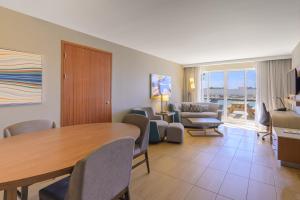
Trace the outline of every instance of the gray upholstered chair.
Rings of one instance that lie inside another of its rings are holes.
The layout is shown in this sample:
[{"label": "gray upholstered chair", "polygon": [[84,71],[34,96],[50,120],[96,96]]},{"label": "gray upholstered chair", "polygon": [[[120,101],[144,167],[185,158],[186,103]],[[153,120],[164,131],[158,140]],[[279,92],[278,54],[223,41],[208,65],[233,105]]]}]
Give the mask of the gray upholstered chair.
[{"label": "gray upholstered chair", "polygon": [[160,115],[155,115],[154,111],[152,107],[144,107],[144,109],[147,113],[149,119],[152,120],[163,120],[162,116]]},{"label": "gray upholstered chair", "polygon": [[127,137],[128,138],[123,138],[107,144],[92,153],[81,161],[77,162],[70,177],[65,178],[39,191],[39,196],[40,200],[108,200],[121,198],[126,199],[130,199],[129,190],[128,185],[129,187],[134,145],[134,139]]},{"label": "gray upholstered chair", "polygon": [[[5,138],[22,134],[49,129],[57,127],[53,121],[45,120],[32,120],[30,121],[26,121],[14,124],[9,126],[4,129],[4,136]],[[28,186],[25,186],[21,188],[21,193],[19,190],[17,195],[21,197],[21,200],[27,200],[28,198]],[[6,200],[6,193],[4,193],[4,200]]]},{"label": "gray upholstered chair", "polygon": [[16,135],[33,132],[40,131],[48,129],[55,128],[56,126],[54,122],[53,121],[45,120],[33,120],[29,121],[26,121],[14,124],[9,126],[4,129],[4,137],[16,136]]},{"label": "gray upholstered chair", "polygon": [[152,143],[158,143],[165,139],[166,134],[166,130],[168,126],[168,122],[164,121],[161,116],[154,115],[153,109],[150,107],[144,107],[140,108],[132,108],[130,112],[134,114],[137,114],[145,116],[150,120],[150,131],[149,142]]},{"label": "gray upholstered chair", "polygon": [[150,122],[148,118],[142,115],[136,114],[128,114],[124,117],[123,122],[124,123],[128,123],[136,126],[140,128],[140,135],[138,139],[137,139],[135,143],[134,158],[144,155],[145,157],[144,159],[133,166],[132,168],[135,168],[140,165],[146,162],[147,168],[148,173],[150,173],[149,161],[148,156],[149,133],[149,128],[150,130],[149,123]]}]

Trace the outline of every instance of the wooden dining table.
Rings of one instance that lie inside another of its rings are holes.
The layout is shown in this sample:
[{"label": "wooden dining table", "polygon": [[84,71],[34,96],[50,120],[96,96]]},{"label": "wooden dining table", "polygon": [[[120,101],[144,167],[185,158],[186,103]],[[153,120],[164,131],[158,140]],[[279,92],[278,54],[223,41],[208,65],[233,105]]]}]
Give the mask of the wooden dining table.
[{"label": "wooden dining table", "polygon": [[122,123],[97,123],[93,124],[88,124],[69,126],[60,128],[50,129],[42,131],[24,134],[0,140],[0,190],[5,190],[7,195],[7,200],[17,200],[17,187],[25,186],[29,186],[35,183],[43,181],[71,173],[73,168],[77,161],[81,160],[93,151],[107,143],[123,137],[130,137],[137,139],[140,134],[140,129],[133,125]]}]

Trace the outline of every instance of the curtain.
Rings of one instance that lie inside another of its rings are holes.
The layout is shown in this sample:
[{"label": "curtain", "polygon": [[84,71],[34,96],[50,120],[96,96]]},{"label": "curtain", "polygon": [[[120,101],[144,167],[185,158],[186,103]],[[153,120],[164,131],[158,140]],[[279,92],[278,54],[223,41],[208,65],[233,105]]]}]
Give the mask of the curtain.
[{"label": "curtain", "polygon": [[283,107],[278,97],[282,98],[282,99],[288,96],[287,85],[287,74],[290,69],[291,71],[292,63],[291,59],[286,59],[282,60],[278,60],[266,61],[258,62],[256,68],[257,75],[256,108],[256,121],[258,121],[260,116],[261,104],[265,103],[268,110],[273,110],[280,107]]},{"label": "curtain", "polygon": [[197,67],[186,67],[184,68],[183,93],[183,101],[186,102],[194,102],[198,101],[198,97],[199,93],[198,94],[199,86],[199,68]]}]

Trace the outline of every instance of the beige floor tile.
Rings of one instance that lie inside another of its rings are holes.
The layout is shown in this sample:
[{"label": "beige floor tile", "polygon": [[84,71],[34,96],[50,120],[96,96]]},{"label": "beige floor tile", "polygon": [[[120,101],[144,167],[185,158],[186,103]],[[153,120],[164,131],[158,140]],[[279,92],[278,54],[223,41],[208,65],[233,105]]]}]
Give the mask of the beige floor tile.
[{"label": "beige floor tile", "polygon": [[236,148],[226,147],[221,147],[219,151],[216,155],[218,156],[225,157],[233,158],[236,152]]},{"label": "beige floor tile", "polygon": [[212,161],[215,156],[214,154],[202,152],[199,152],[197,155],[192,161],[193,162],[197,163],[201,165],[206,165],[206,166]]},{"label": "beige floor tile", "polygon": [[167,155],[174,158],[177,158],[183,160],[189,161],[193,159],[197,156],[199,152],[196,148],[188,147],[185,147],[177,149]]},{"label": "beige floor tile", "polygon": [[239,149],[238,149],[236,153],[234,158],[238,160],[243,161],[251,162],[253,157],[253,153],[251,151],[247,151]]},{"label": "beige floor tile", "polygon": [[226,174],[225,172],[209,168],[208,167],[197,182],[196,185],[203,188],[216,193],[218,192],[220,188],[224,178]]},{"label": "beige floor tile", "polygon": [[226,147],[237,148],[239,145],[241,141],[239,140],[241,139],[228,139],[224,142],[223,146]]},{"label": "beige floor tile", "polygon": [[274,172],[272,168],[267,167],[260,165],[253,164],[251,168],[250,177],[250,179],[262,182],[267,184],[274,185]]},{"label": "beige floor tile", "polygon": [[228,198],[220,195],[217,195],[216,200],[232,200]]},{"label": "beige floor tile", "polygon": [[277,194],[277,200],[300,200],[300,191],[296,192],[291,190],[287,188],[278,188],[277,186],[276,190]]},{"label": "beige floor tile", "polygon": [[276,200],[276,192],[275,187],[267,184],[262,183],[255,181],[250,180],[249,182],[249,186],[247,196],[247,200]]},{"label": "beige floor tile", "polygon": [[192,185],[189,184],[159,172],[152,171],[150,174],[141,174],[138,176],[134,177],[132,181],[131,182],[130,188],[132,192],[137,194],[142,198],[146,200],[151,200],[156,199],[160,200],[167,199],[171,199],[182,200],[188,193],[191,189]]},{"label": "beige floor tile", "polygon": [[281,168],[274,170],[275,174],[275,183],[276,187],[283,188],[287,190],[290,190],[298,193],[299,192],[300,184],[300,174],[299,176],[300,170],[284,167],[281,167]]},{"label": "beige floor tile", "polygon": [[178,163],[181,163],[181,161],[175,158],[167,156],[163,156],[155,160],[150,163],[150,167],[155,170],[161,172],[168,172],[172,169],[177,167]]},{"label": "beige floor tile", "polygon": [[247,178],[249,178],[249,176],[251,168],[251,163],[249,162],[241,161],[237,159],[234,159],[231,164],[230,169],[229,167],[228,173],[237,175]]},{"label": "beige floor tile", "polygon": [[200,188],[194,187],[193,187],[191,191],[189,193],[185,199],[186,200],[215,200],[216,196],[216,194]]},{"label": "beige floor tile", "polygon": [[187,182],[193,184],[197,183],[196,182],[200,177],[204,171],[206,167],[206,165],[202,165],[195,163],[186,161],[177,164],[176,167],[173,168],[168,171],[164,172],[164,173],[173,177]]},{"label": "beige floor tile", "polygon": [[261,155],[259,155],[255,153],[253,155],[253,162],[257,164],[263,165],[267,167],[270,167],[275,168],[276,165],[275,160],[273,156]]},{"label": "beige floor tile", "polygon": [[246,143],[246,144],[243,142],[241,142],[238,147],[239,150],[248,151],[249,152],[253,152],[254,150],[254,145],[252,144]]},{"label": "beige floor tile", "polygon": [[236,200],[245,200],[246,198],[247,191],[248,185],[248,179],[239,176],[228,174],[227,174],[223,182],[220,190],[219,193],[220,194],[226,197]]},{"label": "beige floor tile", "polygon": [[215,156],[214,158],[209,165],[209,167],[219,170],[224,171],[226,172],[229,168],[232,160],[232,158],[220,156]]},{"label": "beige floor tile", "polygon": [[200,147],[200,151],[208,153],[215,154],[220,150],[220,146],[210,145],[206,145],[208,146],[202,146]]}]

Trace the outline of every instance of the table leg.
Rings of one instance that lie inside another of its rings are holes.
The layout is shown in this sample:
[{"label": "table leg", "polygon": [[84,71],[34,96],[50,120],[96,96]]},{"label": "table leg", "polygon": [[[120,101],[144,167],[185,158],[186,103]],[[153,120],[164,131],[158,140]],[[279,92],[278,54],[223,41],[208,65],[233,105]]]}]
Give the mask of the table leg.
[{"label": "table leg", "polygon": [[215,133],[216,131],[222,138],[224,136],[223,133],[218,130],[218,126],[217,128],[214,128]]},{"label": "table leg", "polygon": [[17,200],[17,188],[15,187],[10,187],[12,188],[7,188],[5,191],[6,196],[6,200]]}]

